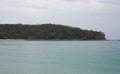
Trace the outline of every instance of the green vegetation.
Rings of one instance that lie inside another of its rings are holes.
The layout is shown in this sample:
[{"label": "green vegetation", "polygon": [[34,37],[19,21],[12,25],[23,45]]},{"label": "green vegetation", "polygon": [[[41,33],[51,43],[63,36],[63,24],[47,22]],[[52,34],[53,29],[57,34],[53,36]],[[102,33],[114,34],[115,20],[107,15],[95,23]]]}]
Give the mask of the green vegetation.
[{"label": "green vegetation", "polygon": [[102,32],[95,31],[91,30],[83,30],[77,27],[66,26],[62,25],[54,24],[46,24],[36,25],[32,25],[26,24],[28,25],[23,24],[25,25],[21,24],[0,24],[0,39],[36,39],[51,40],[105,40],[105,34]]}]

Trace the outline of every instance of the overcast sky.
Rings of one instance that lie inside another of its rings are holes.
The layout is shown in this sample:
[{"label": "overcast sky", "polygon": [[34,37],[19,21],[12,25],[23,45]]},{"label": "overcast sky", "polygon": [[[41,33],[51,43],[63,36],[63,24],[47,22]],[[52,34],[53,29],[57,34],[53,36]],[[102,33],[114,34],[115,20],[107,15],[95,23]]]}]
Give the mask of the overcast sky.
[{"label": "overcast sky", "polygon": [[0,23],[16,23],[31,24],[35,24],[52,23],[59,24],[68,25],[76,27],[79,27],[83,29],[102,31],[106,34],[106,38],[109,39],[120,39],[120,0],[0,0]]}]

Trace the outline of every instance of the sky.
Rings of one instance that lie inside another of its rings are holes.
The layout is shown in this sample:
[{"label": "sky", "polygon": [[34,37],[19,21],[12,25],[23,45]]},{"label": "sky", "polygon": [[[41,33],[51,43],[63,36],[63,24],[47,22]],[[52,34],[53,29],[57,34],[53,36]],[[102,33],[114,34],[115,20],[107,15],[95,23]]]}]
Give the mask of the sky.
[{"label": "sky", "polygon": [[120,39],[120,4],[120,0],[0,0],[0,23],[8,23],[12,24],[16,23],[31,24],[42,24],[46,23],[61,24],[75,27],[79,27],[83,29],[94,30],[101,31],[105,33],[107,39]]}]

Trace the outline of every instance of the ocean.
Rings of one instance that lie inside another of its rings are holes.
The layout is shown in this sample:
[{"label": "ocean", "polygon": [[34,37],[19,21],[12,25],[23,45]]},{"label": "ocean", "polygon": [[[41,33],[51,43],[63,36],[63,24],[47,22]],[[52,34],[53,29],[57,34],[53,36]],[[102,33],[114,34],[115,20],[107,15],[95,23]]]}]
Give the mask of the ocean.
[{"label": "ocean", "polygon": [[120,74],[120,41],[34,41],[16,40],[0,40],[0,74]]}]

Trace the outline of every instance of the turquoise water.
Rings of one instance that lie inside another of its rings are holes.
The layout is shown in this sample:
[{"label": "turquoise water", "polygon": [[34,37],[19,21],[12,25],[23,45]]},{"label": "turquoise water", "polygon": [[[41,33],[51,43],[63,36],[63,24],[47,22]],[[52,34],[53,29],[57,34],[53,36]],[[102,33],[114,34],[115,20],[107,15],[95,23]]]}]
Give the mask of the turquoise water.
[{"label": "turquoise water", "polygon": [[33,41],[15,40],[0,40],[0,74],[120,74],[120,41]]}]

